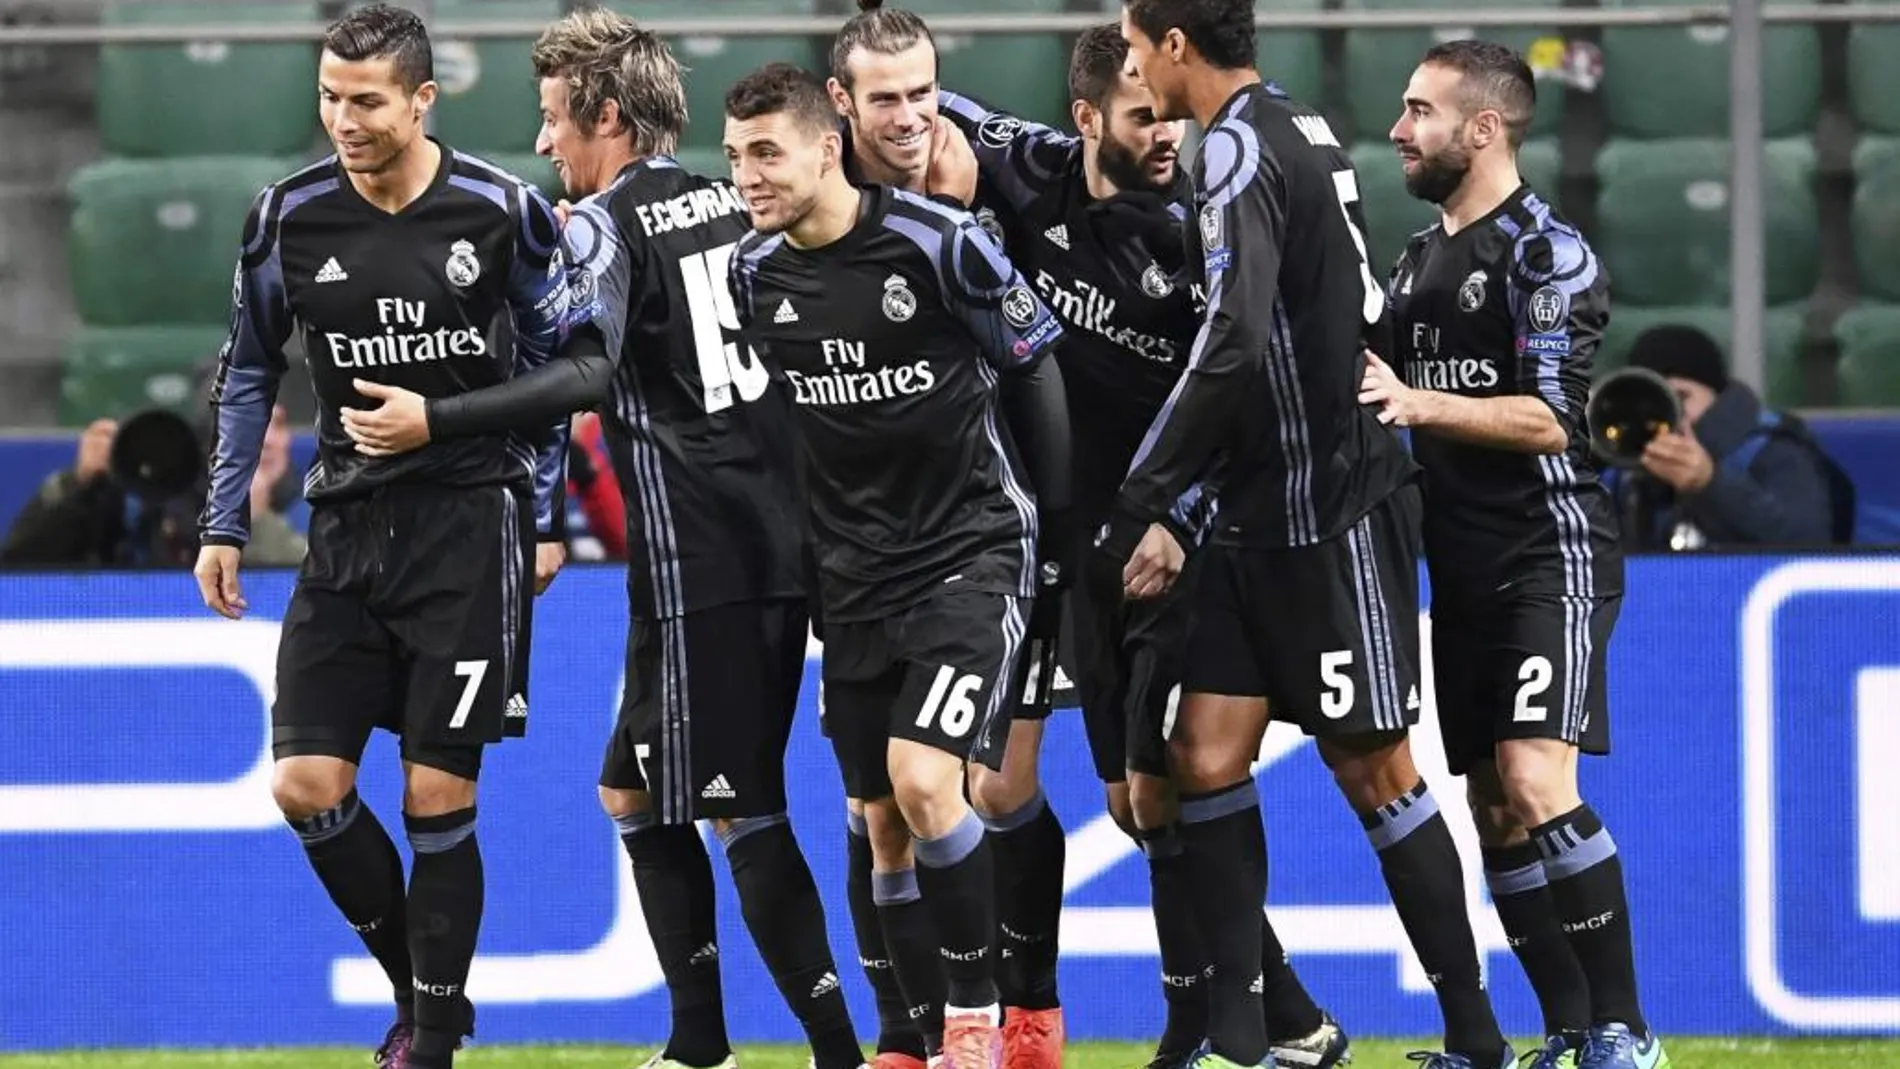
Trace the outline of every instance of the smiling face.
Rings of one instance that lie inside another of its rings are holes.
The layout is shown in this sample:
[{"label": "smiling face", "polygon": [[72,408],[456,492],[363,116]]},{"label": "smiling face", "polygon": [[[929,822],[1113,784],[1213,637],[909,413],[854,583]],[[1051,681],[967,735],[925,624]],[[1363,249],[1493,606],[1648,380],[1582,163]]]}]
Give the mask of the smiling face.
[{"label": "smiling face", "polygon": [[1477,150],[1471,139],[1473,119],[1465,113],[1462,100],[1463,75],[1455,69],[1427,62],[1416,69],[1404,93],[1402,114],[1388,135],[1401,161],[1406,189],[1416,198],[1441,205],[1458,191],[1470,169]]},{"label": "smiling face", "polygon": [[828,87],[841,115],[851,123],[855,151],[869,154],[887,170],[904,175],[921,175],[928,163],[932,127],[937,119],[937,56],[933,43],[923,38],[896,52],[884,52],[862,47],[852,49],[846,62],[850,88],[834,77]]},{"label": "smiling face", "polygon": [[570,88],[565,77],[544,77],[539,83],[542,124],[535,143],[536,154],[549,158],[569,197],[584,197],[603,189],[611,176],[604,173],[609,167],[607,160],[619,127],[617,105],[611,99],[603,103],[599,120],[590,126],[577,121],[570,110]]},{"label": "smiling face", "polygon": [[816,131],[790,111],[774,111],[743,119],[727,117],[723,144],[732,172],[732,179],[747,204],[753,226],[761,232],[772,233],[789,229],[807,216],[818,201],[822,179],[841,149],[841,139],[835,131]]},{"label": "smiling face", "polygon": [[347,60],[326,49],[321,55],[319,69],[320,118],[342,165],[351,173],[376,174],[388,170],[423,133],[424,117],[435,99],[437,88],[432,80],[410,90],[401,79],[395,58],[379,55],[360,60]]}]

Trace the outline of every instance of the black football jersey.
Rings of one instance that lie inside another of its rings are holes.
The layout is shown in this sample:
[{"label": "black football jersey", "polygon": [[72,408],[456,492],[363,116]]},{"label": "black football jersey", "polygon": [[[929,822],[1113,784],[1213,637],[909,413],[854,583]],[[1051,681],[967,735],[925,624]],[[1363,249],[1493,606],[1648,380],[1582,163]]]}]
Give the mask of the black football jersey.
[{"label": "black football jersey", "polygon": [[728,181],[694,175],[662,155],[632,164],[605,190],[576,204],[564,231],[572,294],[571,325],[593,322],[617,363],[604,428],[627,509],[632,612],[641,617],[668,617],[710,606],[802,593],[802,516],[787,394],[741,337],[728,280],[736,244],[750,229],[745,203]]},{"label": "black football jersey", "polygon": [[1034,365],[1060,338],[1063,329],[973,217],[911,194],[875,185],[862,188],[859,222],[842,239],[817,249],[795,249],[782,234],[749,234],[735,259],[732,287],[747,337],[790,386],[804,457],[823,608],[827,621],[887,619],[940,590],[969,590],[1033,597],[1037,516],[1034,496],[998,409],[999,374]]},{"label": "black football jersey", "polygon": [[1234,93],[1204,137],[1195,165],[1194,216],[1186,229],[1187,259],[1207,293],[1205,314],[1189,353],[1186,371],[1143,441],[1117,501],[1111,537],[1131,548],[1138,531],[1167,511],[1223,447],[1229,452],[1214,537],[1222,542],[1270,547],[1312,545],[1340,534],[1417,472],[1398,437],[1358,403],[1366,335],[1382,316],[1384,295],[1368,264],[1355,171],[1325,119],[1273,87],[1255,83]]},{"label": "black football jersey", "polygon": [[1609,278],[1585,239],[1524,185],[1493,213],[1449,236],[1436,224],[1408,241],[1390,280],[1394,366],[1413,387],[1472,397],[1535,396],[1550,406],[1567,433],[1569,445],[1561,455],[1530,455],[1455,441],[1421,429],[1412,435],[1414,453],[1426,476],[1425,547],[1436,601],[1476,603],[1502,591],[1598,597],[1622,591],[1622,573],[1613,505],[1595,470],[1585,416],[1593,358],[1609,316]]},{"label": "black football jersey", "polygon": [[1091,524],[1103,520],[1145,434],[1178,382],[1205,306],[1198,281],[1188,278],[1180,228],[1187,215],[1185,179],[1167,194],[1129,190],[1099,201],[1090,194],[1083,167],[1083,140],[945,90],[939,97],[939,114],[957,124],[973,148],[980,170],[975,216],[1003,245],[1014,263],[1064,325],[1065,339],[1057,354],[1067,392],[1074,441],[1075,505]]},{"label": "black football jersey", "polygon": [[[384,459],[360,455],[342,428],[339,409],[375,407],[351,385],[357,378],[401,387],[432,399],[493,385],[545,362],[557,348],[569,301],[553,209],[539,192],[495,166],[443,146],[440,169],[425,193],[393,215],[364,200],[331,156],[263,189],[249,212],[234,284],[232,324],[213,383],[214,426],[208,495],[200,525],[204,541],[241,545],[248,539],[249,490],[293,330],[300,332],[317,404],[317,455],[304,480],[304,497],[313,502],[364,495],[381,486],[409,482],[464,486],[517,482],[534,488],[538,531],[552,538],[563,524],[567,420],[538,433],[478,436],[431,442],[416,451]],[[495,340],[502,316],[512,320],[512,353]]]}]

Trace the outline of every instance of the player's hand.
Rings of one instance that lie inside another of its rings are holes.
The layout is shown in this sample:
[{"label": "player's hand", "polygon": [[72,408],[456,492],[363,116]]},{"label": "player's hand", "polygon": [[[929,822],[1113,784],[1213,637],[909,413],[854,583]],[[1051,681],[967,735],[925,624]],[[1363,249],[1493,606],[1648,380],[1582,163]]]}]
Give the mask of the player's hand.
[{"label": "player's hand", "polygon": [[360,395],[383,402],[375,409],[341,408],[340,413],[344,429],[361,454],[378,457],[391,456],[419,449],[430,441],[425,398],[415,393],[401,388],[356,378],[352,385]]},{"label": "player's hand", "polygon": [[1382,406],[1377,418],[1381,424],[1411,427],[1420,421],[1423,415],[1421,392],[1410,388],[1394,370],[1369,349],[1364,352],[1366,369],[1358,399],[1360,404]]},{"label": "player's hand", "polygon": [[240,549],[234,546],[208,545],[201,548],[194,572],[205,605],[228,619],[241,619],[249,605],[242,595],[239,581]]},{"label": "player's hand", "polygon": [[565,542],[537,542],[535,558],[535,592],[538,597],[547,590],[564,564],[567,557]]},{"label": "player's hand", "polygon": [[573,205],[567,199],[559,199],[553,206],[553,211],[559,224],[564,228],[568,222],[573,210]]},{"label": "player's hand", "polygon": [[933,123],[931,135],[931,153],[924,180],[926,195],[949,195],[967,207],[975,200],[978,177],[978,165],[973,151],[962,131],[955,123],[940,116]]},{"label": "player's hand", "polygon": [[1681,494],[1695,494],[1706,488],[1714,475],[1714,463],[1712,457],[1691,432],[1678,429],[1654,437],[1646,447],[1640,459],[1643,469]]},{"label": "player's hand", "polygon": [[1172,588],[1184,565],[1186,555],[1185,550],[1165,526],[1157,523],[1151,525],[1124,568],[1123,573],[1125,595],[1132,599],[1146,599],[1160,596]]},{"label": "player's hand", "polygon": [[74,469],[74,474],[78,482],[82,484],[90,482],[106,474],[109,470],[111,449],[119,424],[109,418],[94,421],[85,428],[80,437]]}]

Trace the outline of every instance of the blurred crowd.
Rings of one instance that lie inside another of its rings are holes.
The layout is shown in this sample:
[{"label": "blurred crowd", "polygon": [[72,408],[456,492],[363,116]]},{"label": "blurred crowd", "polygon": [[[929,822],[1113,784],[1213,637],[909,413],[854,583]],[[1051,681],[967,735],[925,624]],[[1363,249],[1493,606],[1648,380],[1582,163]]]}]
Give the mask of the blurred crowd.
[{"label": "blurred crowd", "polygon": [[[1624,465],[1605,468],[1619,504],[1625,545],[1631,552],[1810,548],[1851,542],[1855,504],[1853,486],[1795,414],[1769,408],[1749,386],[1731,379],[1719,344],[1697,328],[1674,325],[1654,328],[1637,339],[1629,363],[1654,373],[1674,392],[1681,417]],[[204,454],[208,426],[156,409],[123,420],[99,419],[80,432],[72,467],[52,473],[11,523],[0,549],[0,567],[190,569],[197,553],[196,520],[205,493]],[[624,560],[628,549],[624,503],[598,415],[576,416],[569,460],[569,555],[576,560]],[[293,463],[293,435],[283,406],[275,408],[251,492],[252,540],[244,556],[251,566],[296,566],[304,557],[302,474]]]}]

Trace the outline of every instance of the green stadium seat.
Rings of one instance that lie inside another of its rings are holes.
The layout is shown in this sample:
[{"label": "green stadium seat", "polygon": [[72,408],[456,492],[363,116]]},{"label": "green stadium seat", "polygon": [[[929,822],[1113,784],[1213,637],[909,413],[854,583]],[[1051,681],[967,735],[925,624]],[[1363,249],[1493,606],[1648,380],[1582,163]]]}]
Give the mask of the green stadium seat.
[{"label": "green stadium seat", "polygon": [[[1263,78],[1276,83],[1297,101],[1317,109],[1321,108],[1325,96],[1324,55],[1319,31],[1310,30],[1280,30],[1260,29],[1256,40],[1256,62]],[[1320,11],[1324,6],[1323,0],[1257,0],[1256,10],[1263,13],[1306,13]]]},{"label": "green stadium seat", "polygon": [[[1618,305],[1666,306],[1726,304],[1730,296],[1730,153],[1726,140],[1685,139],[1653,142],[1611,141],[1599,155],[1596,248],[1608,266]],[[1765,151],[1765,199],[1767,258],[1766,298],[1771,305],[1806,299],[1816,282],[1820,256],[1816,200],[1812,186],[1815,161],[1812,146],[1805,140],[1769,141]]]},{"label": "green stadium seat", "polygon": [[[1375,277],[1386,280],[1408,238],[1438,220],[1438,207],[1413,197],[1405,190],[1402,170],[1391,144],[1380,141],[1361,141],[1350,148],[1368,230],[1366,237]],[[1532,139],[1522,146],[1519,157],[1520,173],[1545,200],[1555,204],[1560,167],[1559,147],[1554,139]]]},{"label": "green stadium seat", "polygon": [[[1726,25],[1658,27],[1605,27],[1601,39],[1605,67],[1601,90],[1612,135],[1637,138],[1726,137],[1729,131],[1728,107],[1729,47]],[[1763,35],[1764,129],[1767,137],[1787,137],[1809,130],[1817,117],[1821,91],[1820,37],[1813,26],[1780,25],[1766,28]],[[1605,6],[1650,6],[1650,0],[1603,0]],[[1660,6],[1698,6],[1701,0],[1661,0]]]},{"label": "green stadium seat", "polygon": [[162,325],[142,327],[84,328],[73,333],[64,349],[58,411],[61,424],[78,427],[100,418],[121,418],[149,408],[167,408],[192,418],[202,416],[205,399],[197,392],[200,371],[216,358],[227,332],[223,327]]},{"label": "green stadium seat", "polygon": [[458,22],[518,19],[553,21],[561,12],[559,0],[435,0],[431,23],[436,71],[440,94],[432,115],[432,133],[453,148],[485,157],[491,153],[531,153],[540,125],[539,99],[529,58],[532,38],[456,40],[453,27]]},{"label": "green stadium seat", "polygon": [[1900,306],[1889,304],[1862,304],[1844,313],[1835,324],[1834,333],[1841,349],[1837,373],[1839,406],[1853,408],[1900,407]]},{"label": "green stadium seat", "polygon": [[[942,87],[972,94],[990,106],[1066,130],[1073,128],[1067,89],[1067,76],[1073,37],[1057,34],[977,35],[934,32],[940,63],[939,79]],[[929,18],[936,15],[1059,13],[1067,10],[1063,0],[908,0],[899,5]],[[1104,14],[1104,23],[1114,16]]]},{"label": "green stadium seat", "polygon": [[[309,42],[250,44],[195,40],[185,43],[102,45],[99,50],[97,113],[102,147],[108,154],[146,157],[234,154],[289,156],[307,149],[318,135],[317,49]],[[106,4],[101,17],[106,26],[318,21],[314,2],[219,4],[122,1]]]},{"label": "green stadium seat", "polygon": [[[1642,308],[1617,305],[1613,299],[1608,327],[1593,363],[1596,377],[1626,365],[1629,353],[1636,339],[1650,328],[1667,324],[1682,324],[1700,328],[1729,352],[1732,335],[1731,310],[1725,306],[1707,306]],[[1763,323],[1768,401],[1779,406],[1806,404],[1806,387],[1802,365],[1806,310],[1799,304],[1767,308]]]},{"label": "green stadium seat", "polygon": [[[780,37],[696,35],[671,38],[668,44],[684,68],[689,123],[683,142],[687,146],[717,148],[723,141],[725,92],[741,77],[772,61],[790,62],[819,73],[827,72],[825,42],[815,38],[798,36]],[[741,24],[749,16],[806,16],[816,12],[816,0],[720,0],[713,4],[692,0],[613,0],[609,6],[640,19],[728,17]]]},{"label": "green stadium seat", "polygon": [[510,173],[537,188],[552,200],[558,200],[567,196],[549,159],[530,153],[491,152],[482,154],[480,158]]},{"label": "green stadium seat", "polygon": [[232,279],[249,205],[262,187],[287,175],[294,165],[279,159],[247,157],[205,157],[151,161],[108,159],[75,173],[68,190],[73,206],[69,236],[69,271],[76,310],[83,321],[96,326],[128,326],[153,323],[224,324],[228,318]]},{"label": "green stadium seat", "polygon": [[[1551,33],[1530,29],[1443,25],[1427,29],[1383,29],[1346,31],[1345,40],[1348,107],[1357,139],[1384,138],[1399,117],[1404,88],[1424,53],[1437,42],[1482,36],[1527,53],[1548,51],[1548,47],[1532,47],[1553,38]],[[1531,130],[1533,137],[1554,133],[1561,118],[1564,93],[1558,83],[1545,81],[1538,85],[1539,99]],[[1342,0],[1346,10],[1442,9],[1444,5],[1427,0]],[[1530,8],[1559,6],[1556,0],[1478,0],[1464,8]]]},{"label": "green stadium seat", "polygon": [[1887,134],[1900,134],[1900,65],[1895,64],[1893,58],[1900,49],[1900,27],[1890,23],[1864,23],[1851,26],[1848,32],[1847,51],[1847,91],[1850,108],[1856,120],[1868,131]]},{"label": "green stadium seat", "polygon": [[1853,163],[1856,182],[1852,205],[1852,229],[1854,237],[1854,256],[1863,293],[1882,299],[1900,299],[1900,232],[1900,139],[1867,138],[1856,147]]},{"label": "green stadium seat", "polygon": [[687,170],[707,177],[731,179],[731,168],[722,149],[716,148],[682,148],[676,155],[677,162]]}]

